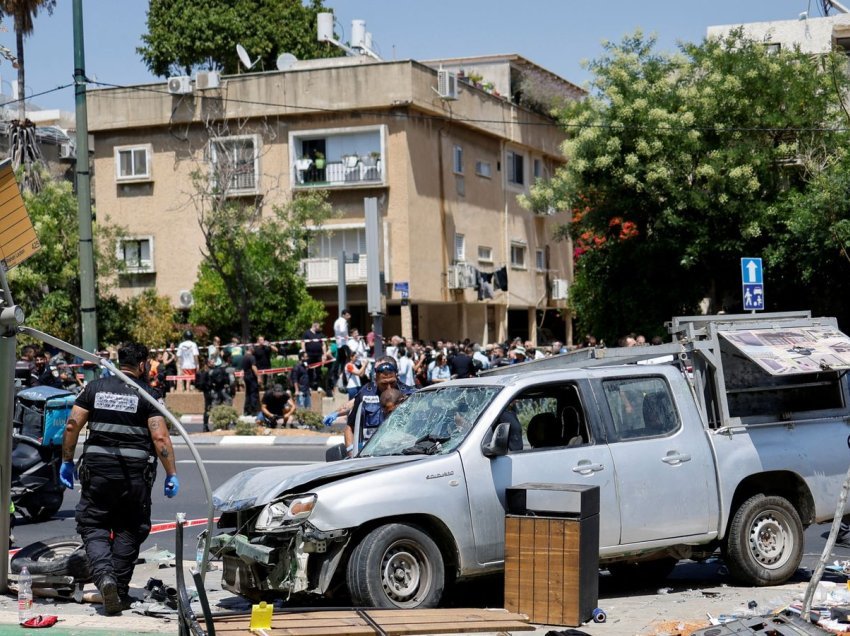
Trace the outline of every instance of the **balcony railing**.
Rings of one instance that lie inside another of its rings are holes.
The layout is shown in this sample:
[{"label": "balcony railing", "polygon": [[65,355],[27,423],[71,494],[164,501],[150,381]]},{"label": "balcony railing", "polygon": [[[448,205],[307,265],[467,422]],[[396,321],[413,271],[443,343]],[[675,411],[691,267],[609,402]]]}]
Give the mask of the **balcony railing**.
[{"label": "balcony railing", "polygon": [[338,161],[327,161],[322,168],[317,167],[315,162],[310,160],[298,160],[293,169],[293,183],[298,187],[323,187],[380,184],[384,182],[383,161],[366,158],[348,157]]},{"label": "balcony railing", "polygon": [[[338,258],[309,258],[301,261],[301,269],[308,286],[333,285],[338,284]],[[367,254],[361,254],[352,262],[346,262],[345,267],[346,284],[365,284],[367,279]]]}]

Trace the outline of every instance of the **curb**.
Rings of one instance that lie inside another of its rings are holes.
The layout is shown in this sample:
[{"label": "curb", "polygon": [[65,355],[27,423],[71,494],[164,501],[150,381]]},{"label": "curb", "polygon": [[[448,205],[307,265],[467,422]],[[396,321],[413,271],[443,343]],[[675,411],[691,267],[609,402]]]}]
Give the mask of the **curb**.
[{"label": "curb", "polygon": [[[330,435],[326,437],[314,436],[233,436],[211,437],[199,435],[188,435],[196,446],[224,445],[233,446],[260,446],[283,445],[320,446],[328,447],[343,443],[345,438],[341,435]],[[172,445],[186,445],[183,436],[176,435],[172,437]]]}]

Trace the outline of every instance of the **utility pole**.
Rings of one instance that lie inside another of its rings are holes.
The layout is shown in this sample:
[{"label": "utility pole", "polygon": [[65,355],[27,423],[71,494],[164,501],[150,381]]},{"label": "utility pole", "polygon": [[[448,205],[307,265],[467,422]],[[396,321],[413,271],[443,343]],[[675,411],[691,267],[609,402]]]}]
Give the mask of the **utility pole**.
[{"label": "utility pole", "polygon": [[380,216],[377,197],[364,198],[366,237],[367,265],[367,309],[373,319],[373,330],[375,334],[374,353],[375,359],[383,355],[383,294],[381,273],[382,269],[380,234]]},{"label": "utility pole", "polygon": [[88,140],[86,95],[86,84],[82,0],[73,0],[74,73],[76,115],[76,151],[75,174],[78,205],[79,246],[82,348],[90,352],[96,351],[98,342],[93,249],[90,164]]}]

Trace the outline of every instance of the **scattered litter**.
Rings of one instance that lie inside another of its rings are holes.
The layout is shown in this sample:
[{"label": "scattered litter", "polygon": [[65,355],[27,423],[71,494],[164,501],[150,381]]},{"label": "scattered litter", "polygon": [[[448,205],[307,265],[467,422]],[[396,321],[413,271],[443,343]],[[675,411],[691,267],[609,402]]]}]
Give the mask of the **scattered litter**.
[{"label": "scattered litter", "polygon": [[747,605],[748,608],[750,609],[754,609],[758,607],[758,603],[754,600],[750,600]]},{"label": "scattered litter", "polygon": [[46,628],[51,627],[57,623],[58,617],[54,615],[48,615],[47,616],[37,615],[19,624],[26,628]]},{"label": "scattered litter", "polygon": [[670,593],[673,589],[669,587],[665,587],[657,590],[657,594],[661,595],[665,595]]},{"label": "scattered litter", "polygon": [[140,553],[137,563],[145,563],[156,564],[159,568],[168,567],[174,567],[175,554],[167,550],[161,550],[154,546]]},{"label": "scattered litter", "polygon": [[705,597],[710,598],[717,598],[721,596],[721,592],[715,592],[711,591],[701,590],[701,594]]},{"label": "scattered litter", "polygon": [[600,608],[595,608],[592,613],[592,618],[594,623],[605,623],[607,619],[607,615],[605,611]]}]

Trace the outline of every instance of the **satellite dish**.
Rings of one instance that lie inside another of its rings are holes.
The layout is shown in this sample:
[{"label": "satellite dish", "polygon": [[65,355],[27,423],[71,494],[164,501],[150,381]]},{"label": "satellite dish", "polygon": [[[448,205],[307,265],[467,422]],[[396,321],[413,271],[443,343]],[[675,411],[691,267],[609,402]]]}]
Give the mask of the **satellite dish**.
[{"label": "satellite dish", "polygon": [[260,56],[253,62],[251,62],[250,57],[245,49],[241,44],[236,44],[236,50],[237,54],[243,66],[246,70],[250,70],[260,59]]},{"label": "satellite dish", "polygon": [[179,303],[181,308],[186,309],[191,308],[194,303],[193,295],[191,291],[187,290],[182,290],[179,294]]},{"label": "satellite dish", "polygon": [[278,70],[283,71],[287,70],[292,67],[294,63],[298,61],[296,56],[290,53],[284,53],[277,57],[276,65]]}]

